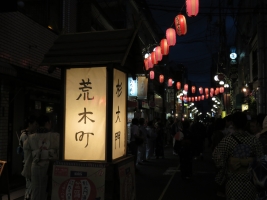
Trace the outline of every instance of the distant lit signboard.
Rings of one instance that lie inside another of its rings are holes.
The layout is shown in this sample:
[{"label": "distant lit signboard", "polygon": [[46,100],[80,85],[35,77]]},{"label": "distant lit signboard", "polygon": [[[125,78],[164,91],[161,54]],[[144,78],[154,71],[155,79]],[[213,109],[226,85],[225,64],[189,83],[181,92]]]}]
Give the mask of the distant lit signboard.
[{"label": "distant lit signboard", "polygon": [[140,76],[138,77],[137,88],[137,97],[140,99],[147,99],[147,92],[148,82],[148,78],[147,78],[144,76]]},{"label": "distant lit signboard", "polygon": [[106,112],[106,99],[107,89],[106,85],[107,73],[106,67],[94,67],[90,68],[72,68],[66,70],[66,75],[65,118],[64,159],[69,160],[97,160],[104,161],[106,158]]},{"label": "distant lit signboard", "polygon": [[128,77],[128,96],[137,96],[137,82],[135,79],[134,81],[132,77]]}]

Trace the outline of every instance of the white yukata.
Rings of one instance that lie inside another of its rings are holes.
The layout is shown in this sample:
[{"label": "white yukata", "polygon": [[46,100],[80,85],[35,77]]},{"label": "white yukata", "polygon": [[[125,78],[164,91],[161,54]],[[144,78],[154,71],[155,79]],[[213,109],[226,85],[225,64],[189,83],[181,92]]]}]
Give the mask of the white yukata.
[{"label": "white yukata", "polygon": [[28,139],[24,142],[25,164],[24,169],[22,173],[23,176],[31,178],[32,185],[32,189],[31,200],[47,200],[48,171],[50,160],[54,160],[58,159],[59,143],[59,133],[53,132],[47,132],[43,129],[37,133],[29,135]]},{"label": "white yukata", "polygon": [[[32,190],[31,187],[31,179],[26,177],[25,180],[26,178],[26,187],[25,192],[24,199],[30,199],[31,191]],[[19,139],[19,144],[23,147],[24,142],[27,140],[29,134],[30,134],[26,128],[25,130],[23,130],[21,131],[21,135]],[[25,166],[25,155],[23,155],[23,163]]]}]

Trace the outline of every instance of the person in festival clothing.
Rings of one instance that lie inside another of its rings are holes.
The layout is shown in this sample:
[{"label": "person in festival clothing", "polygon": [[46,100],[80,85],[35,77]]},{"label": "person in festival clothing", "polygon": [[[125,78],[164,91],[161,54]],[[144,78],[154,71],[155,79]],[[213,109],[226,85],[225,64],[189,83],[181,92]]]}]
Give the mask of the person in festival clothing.
[{"label": "person in festival clothing", "polygon": [[[247,117],[245,113],[239,112],[233,113],[233,127],[234,132],[230,135],[224,137],[214,150],[212,157],[216,166],[224,173],[219,176],[216,176],[216,181],[221,184],[226,183],[226,198],[230,200],[232,199],[239,200],[249,200],[256,199],[257,192],[255,187],[250,179],[251,177],[248,169],[249,169],[250,164],[253,160],[262,156],[263,154],[261,145],[258,139],[254,136],[245,131],[245,129],[247,122]],[[238,146],[241,149],[237,149]]]},{"label": "person in festival clothing", "polygon": [[156,122],[155,127],[156,125],[156,132],[157,136],[156,141],[156,146],[155,153],[157,160],[160,157],[164,158],[164,126],[161,121],[157,121],[159,122]]},{"label": "person in festival clothing", "polygon": [[257,134],[256,132],[256,137],[259,138],[261,134],[267,131],[267,119],[266,117],[267,115],[262,113],[259,113],[257,116],[257,123],[260,128],[260,130]]},{"label": "person in festival clothing", "polygon": [[198,116],[194,118],[194,121],[190,128],[190,129],[192,133],[192,141],[194,149],[194,155],[195,159],[200,158],[202,160],[203,158],[204,144],[206,133],[206,129],[203,123],[199,121],[201,120],[199,118]]},{"label": "person in festival clothing", "polygon": [[28,139],[24,143],[23,150],[24,148],[25,158],[27,157],[22,175],[26,177],[31,179],[32,185],[32,189],[31,200],[46,200],[51,194],[51,188],[52,182],[48,182],[51,178],[52,174],[51,169],[51,165],[53,161],[58,159],[59,153],[59,133],[55,132],[51,132],[51,121],[47,115],[41,115],[37,120],[39,127],[35,133],[28,136]]},{"label": "person in festival clothing", "polygon": [[[22,130],[21,133],[19,140],[19,143],[22,148],[25,141],[27,140],[28,136],[35,132],[38,126],[37,120],[35,116],[33,114],[26,119],[26,126],[27,128]],[[31,179],[27,177],[26,178],[26,186],[24,198],[26,200],[30,199],[31,193]],[[26,156],[26,159],[24,153],[23,156],[23,163],[25,163],[25,160],[29,159]]]},{"label": "person in festival clothing", "polygon": [[152,158],[154,156],[156,144],[156,139],[157,137],[154,126],[153,121],[149,121],[146,128],[148,133],[147,141],[147,145],[146,150],[147,150],[146,159],[148,160]]},{"label": "person in festival clothing", "polygon": [[131,133],[130,138],[130,147],[129,145],[131,153],[134,157],[134,162],[136,166],[137,163],[137,157],[138,149],[138,145],[141,145],[136,142],[138,142],[139,130],[139,122],[138,118],[133,118],[131,124],[130,135]]},{"label": "person in festival clothing", "polygon": [[138,146],[138,153],[137,160],[137,164],[141,164],[141,163],[146,161],[146,149],[148,133],[147,128],[146,130],[145,120],[144,118],[140,118],[139,121],[139,136],[143,139],[143,143],[142,144]]},{"label": "person in festival clothing", "polygon": [[226,123],[224,131],[223,131],[225,136],[231,135],[234,131],[233,126],[233,120],[232,122],[233,118],[232,114],[227,115],[224,119],[226,120]]},{"label": "person in festival clothing", "polygon": [[183,129],[182,129],[184,137],[183,138],[181,141],[180,146],[179,155],[180,159],[180,163],[181,177],[184,179],[190,179],[192,175],[192,165],[193,153],[192,138],[192,134],[190,130],[190,121],[187,119],[182,122],[183,126],[182,124]]}]

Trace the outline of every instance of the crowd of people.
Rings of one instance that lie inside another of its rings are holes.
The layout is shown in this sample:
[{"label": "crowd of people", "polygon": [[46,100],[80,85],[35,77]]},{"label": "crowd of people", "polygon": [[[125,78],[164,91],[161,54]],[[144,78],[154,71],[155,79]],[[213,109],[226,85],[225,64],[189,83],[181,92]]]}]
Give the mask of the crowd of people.
[{"label": "crowd of people", "polygon": [[[195,159],[203,160],[203,153],[205,145],[205,141],[207,141],[207,147],[211,149],[213,159],[217,172],[214,178],[217,190],[217,196],[228,199],[241,200],[267,199],[267,156],[267,119],[267,115],[262,113],[252,117],[249,113],[239,111],[222,118],[212,118],[207,122],[203,122],[196,116],[193,121],[188,119],[178,120],[180,119],[170,117],[165,121],[158,119],[146,122],[144,118],[136,119],[135,117],[132,121],[130,143],[129,145],[130,153],[135,156],[136,169],[146,161],[153,158],[155,159],[164,158],[164,146],[172,144],[173,154],[179,158],[181,175],[182,179],[188,179],[192,178],[192,161]],[[259,163],[260,161],[266,164]]]}]

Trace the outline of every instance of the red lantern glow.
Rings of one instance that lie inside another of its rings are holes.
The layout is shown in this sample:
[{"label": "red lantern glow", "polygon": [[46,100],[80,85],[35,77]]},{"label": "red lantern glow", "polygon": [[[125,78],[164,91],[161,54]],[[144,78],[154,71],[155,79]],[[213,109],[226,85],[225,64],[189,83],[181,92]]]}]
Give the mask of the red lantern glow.
[{"label": "red lantern glow", "polygon": [[203,88],[201,87],[199,87],[199,93],[202,94],[203,94]]},{"label": "red lantern glow", "polygon": [[192,93],[195,93],[196,89],[195,85],[194,87],[193,85],[191,88]]},{"label": "red lantern glow", "polygon": [[192,102],[194,102],[194,97],[191,98]]},{"label": "red lantern glow", "polygon": [[205,88],[205,94],[208,94],[209,92],[209,88]]},{"label": "red lantern glow", "polygon": [[201,95],[201,100],[204,100],[205,96],[203,95]]},{"label": "red lantern glow", "polygon": [[198,101],[198,97],[196,95],[195,100],[196,101]]},{"label": "red lantern glow", "polygon": [[145,59],[144,60],[145,69],[148,70],[149,68],[148,63],[148,59],[147,58]]},{"label": "red lantern glow", "polygon": [[148,68],[153,68],[153,66],[154,66],[152,62],[151,55],[147,58],[148,60]]},{"label": "red lantern glow", "polygon": [[157,61],[161,61],[162,59],[161,47],[159,46],[158,45],[155,49],[155,57]]},{"label": "red lantern glow", "polygon": [[154,71],[150,71],[150,79],[153,80],[154,78]]},{"label": "red lantern glow", "polygon": [[162,83],[164,82],[164,75],[160,75],[159,78],[159,82]]},{"label": "red lantern glow", "polygon": [[172,79],[168,79],[168,86],[171,87],[172,85]]},{"label": "red lantern glow", "polygon": [[191,102],[191,97],[188,97],[188,101]]},{"label": "red lantern glow", "polygon": [[176,84],[178,90],[182,89],[181,88],[181,84],[182,83],[178,82]]},{"label": "red lantern glow", "polygon": [[215,95],[218,95],[219,93],[219,88],[216,88],[215,91]]},{"label": "red lantern glow", "polygon": [[210,97],[213,97],[213,93],[211,91],[210,93]]},{"label": "red lantern glow", "polygon": [[169,51],[169,47],[167,41],[167,39],[162,39],[160,44],[161,48],[161,51],[162,55],[168,55]]},{"label": "red lantern glow", "polygon": [[155,52],[152,52],[151,55],[151,60],[153,64],[158,64],[158,60],[157,62],[155,55]]},{"label": "red lantern glow", "polygon": [[174,46],[176,43],[176,34],[174,29],[172,28],[168,28],[166,31],[166,37],[168,46]]},{"label": "red lantern glow", "polygon": [[186,0],[186,10],[187,14],[189,17],[196,16],[198,14],[199,10],[199,0]]},{"label": "red lantern glow", "polygon": [[175,28],[176,26],[176,31],[177,35],[182,36],[180,35],[185,35],[187,32],[187,27],[186,20],[184,15],[183,15],[180,14],[176,16],[174,20]]},{"label": "red lantern glow", "polygon": [[220,87],[219,91],[221,92],[219,93],[223,93],[224,91],[224,87]]},{"label": "red lantern glow", "polygon": [[188,84],[185,84],[184,86],[184,90],[187,91],[188,91]]},{"label": "red lantern glow", "polygon": [[201,96],[198,96],[198,101],[200,101],[202,99]]},{"label": "red lantern glow", "polygon": [[207,100],[209,98],[209,94],[206,94],[205,97]]},{"label": "red lantern glow", "polygon": [[214,92],[214,88],[210,88],[210,94],[212,94],[213,96]]}]

